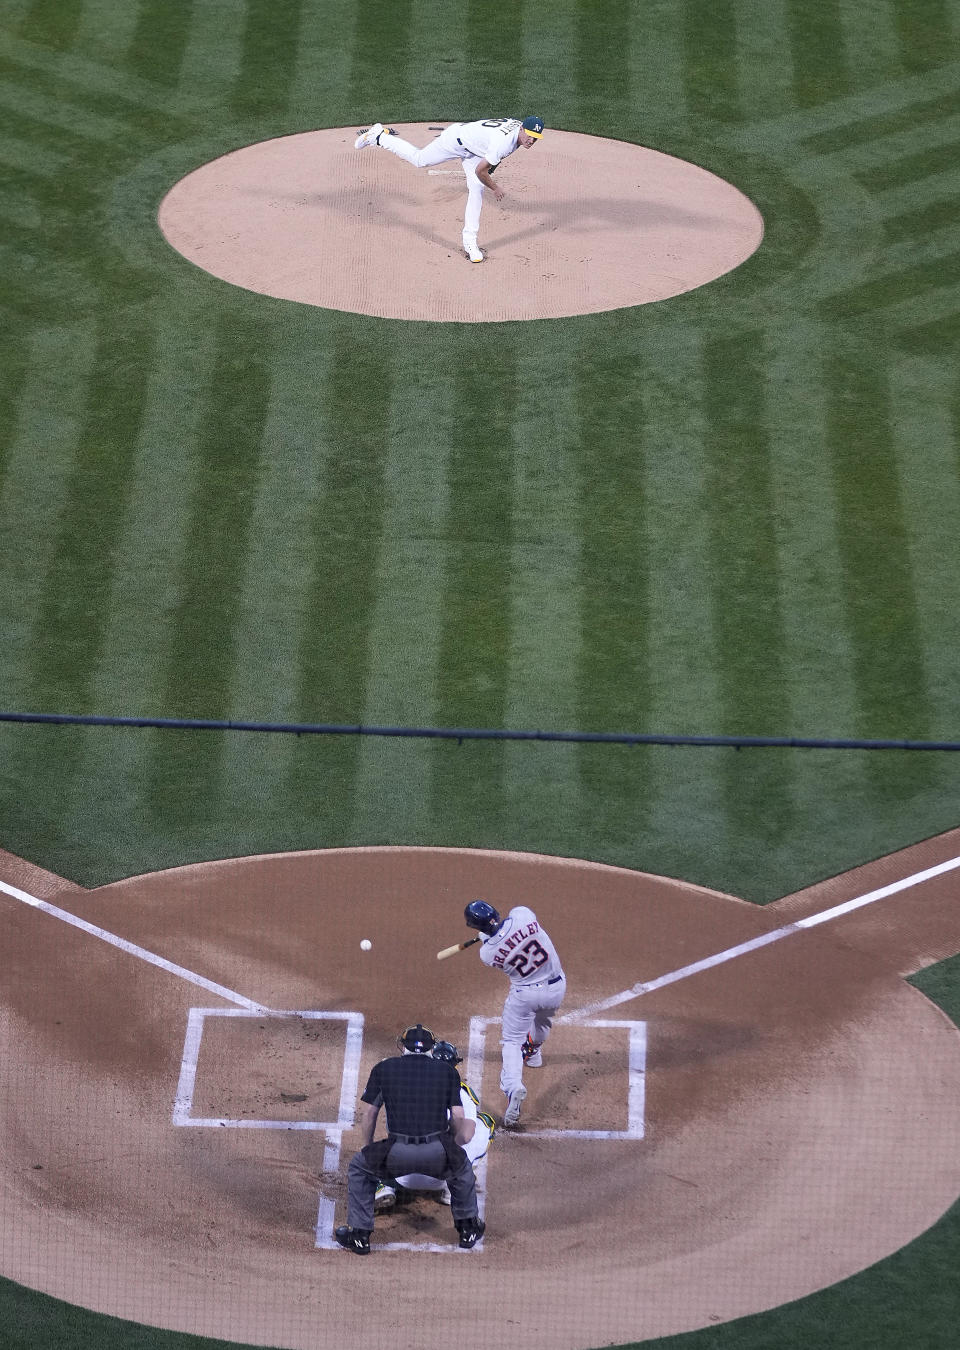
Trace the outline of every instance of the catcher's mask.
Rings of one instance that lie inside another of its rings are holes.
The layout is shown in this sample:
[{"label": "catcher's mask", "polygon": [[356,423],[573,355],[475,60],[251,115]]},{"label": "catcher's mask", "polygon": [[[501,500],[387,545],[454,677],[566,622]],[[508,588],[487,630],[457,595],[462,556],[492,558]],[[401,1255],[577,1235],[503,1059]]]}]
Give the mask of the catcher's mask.
[{"label": "catcher's mask", "polygon": [[465,907],[464,915],[467,926],[490,936],[496,933],[502,922],[501,918],[497,910],[490,904],[482,900],[474,900]]},{"label": "catcher's mask", "polygon": [[455,1046],[451,1043],[447,1041],[437,1041],[433,1048],[432,1057],[439,1060],[450,1063],[454,1066],[462,1062],[462,1057]]},{"label": "catcher's mask", "polygon": [[397,1046],[403,1051],[416,1054],[428,1054],[435,1048],[436,1040],[434,1034],[419,1023],[414,1026],[408,1027],[397,1039]]}]

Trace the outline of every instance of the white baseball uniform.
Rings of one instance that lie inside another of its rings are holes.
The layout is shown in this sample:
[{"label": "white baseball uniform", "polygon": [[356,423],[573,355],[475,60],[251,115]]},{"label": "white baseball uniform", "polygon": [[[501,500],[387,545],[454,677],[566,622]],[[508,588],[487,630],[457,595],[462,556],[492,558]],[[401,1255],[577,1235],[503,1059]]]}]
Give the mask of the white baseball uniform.
[{"label": "white baseball uniform", "polygon": [[547,1038],[555,1015],[566,993],[566,980],[554,943],[540,925],[534,912],[525,906],[517,906],[511,910],[493,936],[485,937],[479,948],[480,959],[487,965],[503,971],[510,978],[510,988],[503,1006],[501,1044],[502,1052],[501,1089],[508,1096],[522,1085],[523,1054],[522,1047],[529,1034],[533,1042],[540,1044]]},{"label": "white baseball uniform", "polygon": [[[463,1147],[471,1164],[475,1165],[485,1156],[493,1131],[486,1123],[478,1118],[479,1100],[469,1085],[462,1083],[460,1096],[466,1119],[475,1121],[475,1128],[473,1136]],[[411,1190],[441,1190],[445,1184],[442,1180],[423,1174],[409,1174],[395,1178],[396,1183]]]},{"label": "white baseball uniform", "polygon": [[454,159],[461,161],[467,184],[468,196],[464,219],[463,238],[464,248],[476,247],[485,185],[476,177],[476,167],[484,160],[493,168],[517,149],[522,122],[514,118],[498,118],[464,123],[454,123],[422,150],[395,134],[383,134],[378,145],[417,167],[425,167]]}]

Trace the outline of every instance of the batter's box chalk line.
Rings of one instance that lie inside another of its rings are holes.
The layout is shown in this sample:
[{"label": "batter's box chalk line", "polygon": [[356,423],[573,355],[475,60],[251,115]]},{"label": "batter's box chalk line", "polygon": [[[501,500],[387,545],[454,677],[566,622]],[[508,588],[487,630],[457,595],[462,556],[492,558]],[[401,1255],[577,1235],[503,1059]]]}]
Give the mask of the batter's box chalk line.
[{"label": "batter's box chalk line", "polygon": [[[513,1137],[519,1139],[586,1139],[610,1141],[643,1139],[645,1130],[645,1072],[647,1039],[646,1022],[637,1020],[609,1020],[592,1018],[579,1021],[576,1025],[604,1029],[625,1029],[629,1032],[627,1064],[627,1127],[621,1130],[527,1129]],[[487,1026],[500,1026],[502,1018],[473,1017],[471,1021],[466,1078],[472,1085],[481,1081],[485,1050]]]},{"label": "batter's box chalk line", "polygon": [[[312,1130],[326,1134],[322,1166],[325,1174],[340,1172],[343,1132],[353,1127],[363,1041],[364,1019],[361,1013],[306,1010],[222,1008],[190,1008],[172,1119],[177,1127]],[[288,1018],[343,1022],[346,1028],[339,1107],[336,1121],[294,1121],[193,1116],[192,1109],[203,1032],[208,1018],[266,1019]],[[643,1138],[646,1041],[646,1023],[637,1021],[593,1019],[583,1024],[592,1028],[628,1030],[627,1128],[623,1130],[588,1131],[574,1130],[525,1130],[518,1138],[564,1139],[635,1140]],[[471,1084],[481,1082],[488,1026],[500,1025],[500,1019],[475,1017],[471,1018],[466,1077]],[[320,1191],[315,1229],[315,1247],[326,1250],[341,1250],[334,1237],[336,1200]],[[452,1243],[389,1242],[372,1245],[378,1250],[461,1254],[461,1249]],[[488,1160],[486,1156],[476,1165],[478,1212],[483,1218],[486,1211],[486,1172]],[[482,1238],[471,1251],[483,1251]]]},{"label": "batter's box chalk line", "polygon": [[[364,1021],[362,1013],[340,1012],[222,1008],[190,1008],[179,1077],[171,1122],[178,1127],[212,1127],[324,1131],[330,1135],[351,1128],[354,1122],[354,1104],[356,1100]],[[346,1032],[340,1096],[337,1119],[326,1121],[297,1121],[258,1119],[236,1119],[224,1117],[203,1118],[191,1116],[199,1054],[205,1021],[212,1017],[262,1020],[284,1018],[346,1022]]]}]

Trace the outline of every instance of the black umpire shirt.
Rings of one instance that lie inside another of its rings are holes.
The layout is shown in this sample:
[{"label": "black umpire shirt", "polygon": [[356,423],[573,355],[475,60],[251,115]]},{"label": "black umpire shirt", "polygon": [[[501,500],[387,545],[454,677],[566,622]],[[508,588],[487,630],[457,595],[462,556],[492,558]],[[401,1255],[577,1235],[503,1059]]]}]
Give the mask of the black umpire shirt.
[{"label": "black umpire shirt", "polygon": [[372,1106],[384,1105],[388,1133],[411,1136],[419,1136],[441,1132],[449,1126],[448,1111],[461,1105],[459,1073],[450,1063],[433,1059],[423,1054],[409,1054],[382,1060],[373,1067],[361,1099]]}]

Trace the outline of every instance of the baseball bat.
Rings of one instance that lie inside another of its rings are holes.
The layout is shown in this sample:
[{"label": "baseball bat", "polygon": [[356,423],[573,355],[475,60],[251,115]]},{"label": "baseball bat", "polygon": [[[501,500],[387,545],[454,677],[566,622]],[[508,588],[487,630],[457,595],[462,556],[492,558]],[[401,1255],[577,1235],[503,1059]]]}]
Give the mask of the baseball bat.
[{"label": "baseball bat", "polygon": [[482,940],[479,936],[441,950],[437,954],[437,959],[440,960],[446,959],[457,953]]}]

